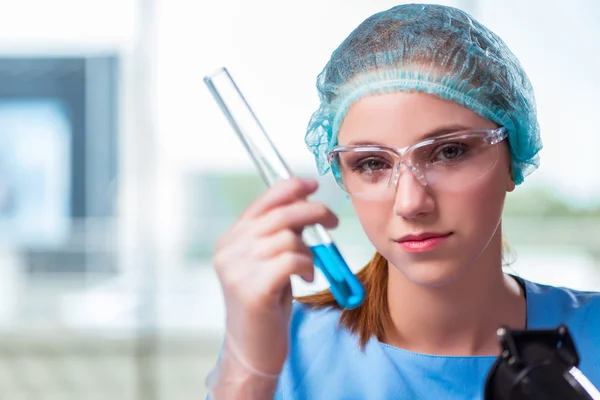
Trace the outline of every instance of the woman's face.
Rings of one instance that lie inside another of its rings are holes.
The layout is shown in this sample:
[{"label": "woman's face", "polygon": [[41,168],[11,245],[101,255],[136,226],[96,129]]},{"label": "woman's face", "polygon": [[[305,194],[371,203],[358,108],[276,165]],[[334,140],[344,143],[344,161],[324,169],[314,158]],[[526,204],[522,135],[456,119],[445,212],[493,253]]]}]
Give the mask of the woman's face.
[{"label": "woman's face", "polygon": [[[447,190],[421,184],[408,169],[402,168],[397,183],[390,196],[367,200],[350,196],[357,215],[369,239],[379,252],[410,281],[425,286],[438,287],[452,282],[474,265],[484,252],[493,238],[500,240],[499,226],[506,193],[513,190],[515,186],[511,178],[508,144],[505,139],[488,153],[490,157],[497,157],[498,161],[487,174],[458,190]],[[436,96],[422,93],[394,92],[394,93],[364,97],[351,106],[344,119],[339,132],[339,145],[347,145],[358,142],[376,144],[396,148],[404,148],[422,139],[433,132],[446,133],[471,129],[496,129],[496,125],[457,103],[444,100]],[[439,238],[424,241],[414,240],[405,240],[408,235],[417,235],[432,234]]]}]

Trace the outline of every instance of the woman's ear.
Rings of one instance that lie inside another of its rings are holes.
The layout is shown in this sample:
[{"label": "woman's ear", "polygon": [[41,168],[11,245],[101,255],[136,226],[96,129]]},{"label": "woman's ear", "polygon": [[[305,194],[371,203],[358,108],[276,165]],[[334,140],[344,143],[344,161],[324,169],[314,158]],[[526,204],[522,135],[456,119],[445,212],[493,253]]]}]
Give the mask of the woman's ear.
[{"label": "woman's ear", "polygon": [[511,192],[515,190],[516,186],[515,182],[514,181],[512,171],[513,171],[512,166],[513,165],[509,162],[508,174],[507,185],[507,192]]},{"label": "woman's ear", "polygon": [[511,192],[515,190],[516,186],[512,178],[512,176],[509,180],[507,187],[507,192]]}]

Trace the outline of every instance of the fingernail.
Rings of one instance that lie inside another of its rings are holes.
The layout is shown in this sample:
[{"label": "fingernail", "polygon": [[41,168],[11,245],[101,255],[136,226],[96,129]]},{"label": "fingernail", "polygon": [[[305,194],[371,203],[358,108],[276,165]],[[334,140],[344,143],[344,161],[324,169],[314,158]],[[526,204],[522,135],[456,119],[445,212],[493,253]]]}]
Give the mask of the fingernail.
[{"label": "fingernail", "polygon": [[304,179],[303,182],[304,185],[307,190],[311,190],[311,191],[317,188],[318,184],[318,182],[314,179]]}]

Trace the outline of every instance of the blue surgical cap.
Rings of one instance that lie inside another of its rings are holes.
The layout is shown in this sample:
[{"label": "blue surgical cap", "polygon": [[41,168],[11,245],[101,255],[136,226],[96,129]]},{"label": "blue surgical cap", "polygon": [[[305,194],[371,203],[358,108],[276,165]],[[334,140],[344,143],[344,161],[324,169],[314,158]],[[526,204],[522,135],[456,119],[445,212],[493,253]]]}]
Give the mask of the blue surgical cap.
[{"label": "blue surgical cap", "polygon": [[369,17],[352,32],[332,54],[330,59],[316,81],[321,104],[310,120],[305,140],[316,159],[318,171],[322,175],[328,172],[327,152],[337,144],[337,135],[344,116],[353,103],[364,96],[395,91],[419,91],[457,102],[487,119],[508,129],[513,179],[517,185],[539,166],[539,152],[542,147],[533,88],[519,61],[499,37],[463,11],[452,7],[437,5],[408,4],[397,6]]}]

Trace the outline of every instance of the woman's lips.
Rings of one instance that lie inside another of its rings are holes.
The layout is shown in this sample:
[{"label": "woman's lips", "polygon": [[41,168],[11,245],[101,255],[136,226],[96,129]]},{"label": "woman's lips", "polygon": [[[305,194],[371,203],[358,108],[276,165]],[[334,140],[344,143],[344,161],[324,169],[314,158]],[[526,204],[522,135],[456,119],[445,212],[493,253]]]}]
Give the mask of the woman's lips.
[{"label": "woman's lips", "polygon": [[417,235],[409,235],[399,239],[395,241],[405,250],[411,252],[419,252],[428,251],[433,249],[445,242],[452,233],[443,233],[439,234],[433,233],[425,233]]}]

